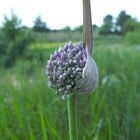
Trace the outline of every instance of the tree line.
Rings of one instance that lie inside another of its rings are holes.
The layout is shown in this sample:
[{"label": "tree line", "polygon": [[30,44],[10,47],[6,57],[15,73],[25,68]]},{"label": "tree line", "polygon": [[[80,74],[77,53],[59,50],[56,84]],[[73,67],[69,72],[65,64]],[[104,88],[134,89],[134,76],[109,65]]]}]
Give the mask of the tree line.
[{"label": "tree line", "polygon": [[104,34],[106,35],[111,34],[126,35],[127,32],[134,31],[138,28],[140,27],[140,23],[135,19],[137,18],[134,18],[130,15],[126,13],[127,12],[123,10],[123,11],[120,12],[115,20],[114,20],[113,16],[109,14],[104,17],[102,26],[100,28],[99,33],[104,35]]},{"label": "tree line", "polygon": [[[98,25],[93,25],[93,30],[98,30],[99,34],[102,35],[108,35],[113,34],[122,35],[126,35],[126,33],[130,31],[134,31],[138,28],[140,27],[140,23],[138,22],[136,18],[134,18],[130,15],[125,12],[127,11],[122,10],[115,19],[111,14],[106,15],[103,19],[103,23],[102,23],[101,27],[96,26]],[[53,30],[47,27],[47,23],[43,21],[42,20],[41,16],[39,16],[35,19],[33,27],[33,31],[38,32],[45,32],[52,31],[56,31],[58,30]],[[69,26],[67,26],[59,30],[60,31],[68,32],[69,31],[78,31],[82,32],[82,25],[76,27],[72,30]]]},{"label": "tree line", "polygon": [[[41,16],[37,16],[37,18],[35,19],[33,27],[31,28],[26,27],[21,24],[21,21],[12,11],[10,19],[6,16],[4,16],[4,19],[2,27],[0,27],[0,64],[4,65],[6,67],[10,67],[16,62],[17,58],[24,56],[27,52],[27,46],[35,40],[35,33],[45,33],[53,31],[53,32],[58,30],[51,30],[51,29],[47,27],[47,23],[42,20]],[[130,44],[140,43],[139,37],[140,31],[140,22],[139,22],[134,18],[130,15],[125,12],[126,11],[121,11],[118,15],[118,17],[114,20],[113,16],[109,14],[104,17],[102,26],[98,27],[97,25],[93,25],[93,30],[101,35],[106,35],[115,34],[125,36],[127,41]],[[77,27],[76,26],[73,30],[68,26],[67,26],[60,30],[59,31],[67,32],[72,31],[82,32],[82,25]]]}]

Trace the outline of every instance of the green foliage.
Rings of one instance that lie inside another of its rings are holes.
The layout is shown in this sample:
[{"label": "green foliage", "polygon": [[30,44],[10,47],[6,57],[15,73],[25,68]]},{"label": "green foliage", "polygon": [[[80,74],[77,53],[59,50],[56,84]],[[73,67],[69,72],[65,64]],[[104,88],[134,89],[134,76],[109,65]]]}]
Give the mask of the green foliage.
[{"label": "green foliage", "polygon": [[100,29],[100,34],[105,34],[103,35],[111,33],[111,31],[113,27],[113,20],[112,22],[113,18],[111,15],[106,15],[103,20],[103,24]]},{"label": "green foliage", "polygon": [[135,30],[137,27],[137,22],[132,20],[127,20],[124,24],[124,29],[123,29],[125,34],[127,34],[127,32],[131,32]]},{"label": "green foliage", "polygon": [[118,32],[121,32],[119,33],[123,35],[128,31],[134,30],[131,28],[127,28],[126,25],[128,21],[132,22],[133,21],[134,23],[135,19],[134,19],[129,15],[125,12],[127,11],[125,11],[124,10],[120,12],[117,18],[116,25],[116,29],[119,29]]},{"label": "green foliage", "polygon": [[102,35],[108,35],[113,34],[120,35],[124,35],[128,32],[130,31],[134,31],[136,26],[137,26],[136,24],[138,23],[136,19],[131,17],[131,15],[129,15],[125,12],[127,11],[124,11],[124,10],[120,12],[117,17],[116,22],[113,22],[113,18],[112,15],[107,15],[104,17],[102,26],[100,28],[99,33]]},{"label": "green foliage", "polygon": [[139,45],[140,43],[140,29],[139,31],[129,32],[126,34],[125,39],[126,43],[129,45]]},{"label": "green foliage", "polygon": [[70,32],[71,30],[72,29],[68,26],[67,26],[63,28],[59,31],[66,32]]},{"label": "green foliage", "polygon": [[37,32],[45,32],[49,30],[47,27],[47,23],[43,21],[42,20],[41,16],[40,15],[35,19],[34,23],[33,30]]},{"label": "green foliage", "polygon": [[16,15],[12,13],[11,16],[11,18],[9,18],[5,16],[3,24],[3,27],[1,28],[0,37],[0,49],[1,51],[0,56],[2,60],[4,66],[7,67],[11,67],[15,62],[17,58],[24,55],[26,49],[29,44],[33,39],[32,34],[31,36],[31,31],[25,27],[23,27],[21,26],[21,22]]},{"label": "green foliage", "polygon": [[[78,96],[78,116],[79,140],[93,140],[97,139],[106,140],[140,140],[140,108],[139,110],[140,102],[140,86],[139,77],[140,69],[139,65],[140,55],[138,48],[126,47],[122,46],[116,37],[114,42],[113,37],[106,38],[101,42],[102,39],[95,40],[94,57],[98,65],[100,76],[99,84],[95,93],[87,97]],[[47,79],[45,73],[46,64],[50,54],[59,46],[64,43],[48,43],[44,44],[32,44],[30,49],[31,53],[36,53],[40,52],[44,61],[42,64],[35,54],[35,58],[31,60],[18,60],[16,64],[12,69],[8,70],[0,68],[0,82],[1,86],[0,91],[0,139],[3,140],[62,140],[68,140],[68,126],[66,102],[56,97],[53,92],[47,86]]]},{"label": "green foliage", "polygon": [[92,27],[93,31],[97,31],[99,27],[95,24],[93,24]]},{"label": "green foliage", "polygon": [[83,26],[84,25],[80,25],[80,26],[75,27],[74,30],[75,31],[82,32]]},{"label": "green foliage", "polygon": [[140,23],[138,22],[128,21],[126,24],[125,28],[129,28],[130,31],[126,33],[125,38],[125,42],[129,45],[139,45],[140,43],[140,36],[139,38],[140,34]]}]

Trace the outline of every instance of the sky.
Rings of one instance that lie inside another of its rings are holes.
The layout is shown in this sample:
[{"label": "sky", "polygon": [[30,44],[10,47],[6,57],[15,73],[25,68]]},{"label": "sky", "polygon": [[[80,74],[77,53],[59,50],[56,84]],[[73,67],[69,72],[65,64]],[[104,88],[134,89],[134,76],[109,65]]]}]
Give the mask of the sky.
[{"label": "sky", "polygon": [[[82,25],[82,0],[1,0],[0,5],[0,25],[2,25],[2,21],[4,20],[3,15],[11,16],[10,15],[12,9],[16,15],[22,20],[22,24],[27,26],[32,27],[34,21],[37,16],[41,15],[42,19],[42,20],[46,22],[48,27],[52,29],[60,29],[69,26],[73,28],[77,26]],[[139,8],[140,2],[139,0],[91,0],[92,21],[93,24],[98,24],[96,25],[101,26],[103,19],[107,14],[111,14],[114,18],[116,18],[120,11],[124,10],[133,17],[138,19],[140,22],[140,12]]]}]

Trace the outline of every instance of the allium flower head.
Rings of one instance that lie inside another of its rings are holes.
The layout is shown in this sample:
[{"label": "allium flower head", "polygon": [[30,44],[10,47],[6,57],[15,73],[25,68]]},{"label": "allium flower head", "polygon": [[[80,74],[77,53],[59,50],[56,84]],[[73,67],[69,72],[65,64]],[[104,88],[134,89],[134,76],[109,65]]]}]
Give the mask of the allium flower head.
[{"label": "allium flower head", "polygon": [[[82,89],[84,93],[86,93],[85,89],[84,84],[87,86],[88,85],[84,83],[86,82],[89,83],[87,77],[88,77],[90,72],[88,71],[89,72],[85,72],[85,70],[87,71],[87,64],[89,64],[89,58],[87,50],[82,46],[82,43],[73,44],[70,42],[69,42],[62,48],[60,48],[53,53],[53,55],[51,55],[47,65],[46,73],[48,77],[48,86],[56,90],[56,94],[57,94],[64,98],[68,96],[71,96],[73,92],[77,91],[81,93],[82,93],[81,91]],[[91,91],[88,86],[87,88],[86,86],[87,91],[90,90]]]}]

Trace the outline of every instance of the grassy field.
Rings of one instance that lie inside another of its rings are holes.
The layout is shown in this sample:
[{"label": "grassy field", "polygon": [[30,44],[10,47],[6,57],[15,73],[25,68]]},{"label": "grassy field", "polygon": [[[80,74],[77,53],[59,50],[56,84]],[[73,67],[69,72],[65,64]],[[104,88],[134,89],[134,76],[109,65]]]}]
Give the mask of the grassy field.
[{"label": "grassy field", "polygon": [[[88,97],[82,96],[78,96],[78,114],[79,140],[140,140],[140,66],[140,48],[125,46],[119,37],[115,40],[110,37],[108,38],[95,40],[95,47],[93,55],[98,65],[100,75],[98,88],[95,93]],[[59,98],[54,95],[54,92],[47,87],[47,78],[45,74],[45,70],[48,57],[55,49],[64,44],[63,42],[58,43],[56,42],[40,44],[42,43],[32,44],[29,49],[28,56],[27,58],[18,60],[15,66],[11,69],[0,68],[0,136],[0,140],[69,140],[68,131],[68,125],[66,101]],[[34,57],[29,57],[32,53]]]}]

